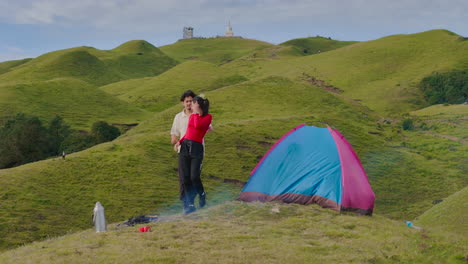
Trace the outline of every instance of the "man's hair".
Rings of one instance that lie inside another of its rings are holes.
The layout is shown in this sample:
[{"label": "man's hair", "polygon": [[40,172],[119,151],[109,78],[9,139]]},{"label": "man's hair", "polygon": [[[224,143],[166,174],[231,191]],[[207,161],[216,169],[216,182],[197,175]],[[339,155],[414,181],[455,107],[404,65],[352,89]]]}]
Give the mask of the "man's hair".
[{"label": "man's hair", "polygon": [[196,101],[200,106],[203,112],[202,115],[203,116],[207,115],[209,112],[209,100],[207,99],[205,99],[199,96],[197,96],[193,98],[193,101]]},{"label": "man's hair", "polygon": [[196,95],[193,91],[189,90],[186,91],[181,95],[180,100],[182,102],[184,101],[186,97],[192,97],[192,98],[196,97]]}]

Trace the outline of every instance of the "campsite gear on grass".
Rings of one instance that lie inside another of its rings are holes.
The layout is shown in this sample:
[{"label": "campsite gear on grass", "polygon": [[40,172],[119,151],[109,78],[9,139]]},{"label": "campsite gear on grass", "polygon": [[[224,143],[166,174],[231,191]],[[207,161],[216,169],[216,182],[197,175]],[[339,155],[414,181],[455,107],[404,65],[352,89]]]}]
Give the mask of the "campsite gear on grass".
[{"label": "campsite gear on grass", "polygon": [[356,154],[346,139],[336,129],[315,127],[302,124],[287,133],[273,145],[256,166],[251,173],[251,177],[239,196],[239,200],[246,201],[257,201],[266,202],[279,200],[288,203],[310,204],[316,203],[324,207],[339,211],[353,211],[366,215],[371,215],[374,207],[375,196],[370,185],[366,174]]},{"label": "campsite gear on grass", "polygon": [[95,226],[96,230],[96,232],[102,232],[106,231],[106,224],[104,207],[102,206],[100,202],[96,202],[96,204],[94,208],[93,222]]},{"label": "campsite gear on grass", "polygon": [[145,227],[141,227],[139,228],[140,232],[147,232],[151,231],[151,227],[149,226],[143,226]]},{"label": "campsite gear on grass", "polygon": [[411,228],[418,229],[422,229],[421,227],[417,226],[416,226],[410,221],[406,221],[406,220],[404,221],[407,226]]},{"label": "campsite gear on grass", "polygon": [[141,216],[133,217],[129,218],[128,220],[123,223],[118,225],[119,226],[135,226],[133,225],[138,224],[154,222],[158,221],[158,216],[156,215],[139,215]]}]

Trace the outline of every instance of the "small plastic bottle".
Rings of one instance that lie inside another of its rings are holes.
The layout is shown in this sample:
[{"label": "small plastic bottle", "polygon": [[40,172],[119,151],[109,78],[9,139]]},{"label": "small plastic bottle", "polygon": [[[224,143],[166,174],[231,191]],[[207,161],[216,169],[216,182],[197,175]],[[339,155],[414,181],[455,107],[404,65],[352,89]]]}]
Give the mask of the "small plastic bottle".
[{"label": "small plastic bottle", "polygon": [[421,229],[423,228],[414,225],[411,221],[405,221],[407,220],[404,221],[407,226],[411,228],[417,229]]}]

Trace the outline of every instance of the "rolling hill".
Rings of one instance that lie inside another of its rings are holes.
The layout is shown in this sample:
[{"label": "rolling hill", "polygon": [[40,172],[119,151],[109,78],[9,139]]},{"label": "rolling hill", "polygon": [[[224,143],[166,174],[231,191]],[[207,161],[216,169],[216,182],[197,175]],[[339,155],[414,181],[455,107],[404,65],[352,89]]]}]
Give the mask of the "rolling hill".
[{"label": "rolling hill", "polygon": [[27,58],[29,59],[16,60],[10,61],[0,62],[0,74],[1,74],[5,73],[9,71],[13,68],[29,61],[33,59]]},{"label": "rolling hill", "polygon": [[176,61],[164,54],[157,48],[145,41],[130,41],[112,50],[105,51],[96,49],[91,47],[80,47],[56,51],[45,54],[20,65],[13,70],[0,76],[0,81],[6,81],[10,80],[19,81],[35,81],[50,80],[55,78],[70,77],[79,79],[95,85],[102,85],[126,79],[133,78],[152,76],[159,74],[176,65]]},{"label": "rolling hill", "polygon": [[211,63],[200,61],[187,61],[155,77],[150,77],[123,81],[100,87],[102,90],[120,99],[134,104],[145,109],[153,111],[161,111],[173,105],[179,100],[179,96],[184,90],[191,89],[198,92],[205,92],[222,87],[239,83],[248,80],[244,77],[230,72]]},{"label": "rolling hill", "polygon": [[272,44],[256,40],[239,38],[225,38],[222,37],[218,38],[196,39],[181,40],[173,44],[160,47],[161,51],[179,61],[196,60],[204,61],[216,64],[222,64],[230,62],[251,52],[257,50],[259,50],[273,46]]},{"label": "rolling hill", "polygon": [[56,114],[62,115],[66,122],[78,129],[89,129],[93,122],[103,120],[114,123],[135,123],[146,119],[151,113],[131,105],[98,89],[102,85],[128,79],[155,76],[175,66],[177,62],[146,41],[129,41],[112,50],[105,51],[87,47],[81,47],[51,52],[30,60],[7,62],[1,64],[9,71],[0,75],[0,122],[18,112],[38,115],[43,121],[47,121]]},{"label": "rolling hill", "polygon": [[468,235],[468,224],[466,221],[466,213],[468,210],[468,187],[465,188],[455,193],[444,199],[437,200],[438,203],[431,208],[416,219],[416,224],[423,226],[432,228],[434,230],[449,232],[453,236],[459,237],[461,240]]},{"label": "rolling hill", "polygon": [[342,90],[342,95],[360,102],[372,110],[384,115],[389,115],[405,113],[426,106],[421,93],[417,86],[420,80],[436,71],[443,72],[455,69],[468,69],[468,42],[461,37],[445,30],[433,30],[416,34],[406,35],[394,35],[371,41],[363,42],[341,48],[324,53],[308,56],[288,58],[281,60],[270,60],[251,58],[252,57],[241,59],[222,66],[232,71],[236,71],[240,74],[250,79],[274,75],[282,76],[294,79],[300,79],[312,81],[312,77],[328,85]]},{"label": "rolling hill", "polygon": [[379,216],[367,217],[358,217],[340,214],[314,206],[293,205],[229,202],[222,205],[215,206],[186,217],[180,216],[162,216],[160,222],[149,224],[152,228],[150,233],[140,233],[138,229],[141,225],[135,227],[121,228],[112,225],[107,233],[98,233],[88,230],[32,244],[0,254],[4,263],[20,263],[32,260],[37,263],[148,263],[318,263],[463,263],[465,246],[459,242],[454,244],[448,239],[429,232],[422,232],[406,227],[403,223]]},{"label": "rolling hill", "polygon": [[302,38],[290,40],[282,43],[280,45],[292,47],[296,53],[305,56],[315,54],[332,50],[340,48],[357,43],[357,41],[342,41],[334,40],[327,38],[318,36],[316,37]]},{"label": "rolling hill", "polygon": [[[150,53],[154,49],[140,41],[127,42],[111,52],[85,48],[61,51],[14,67],[11,71],[0,75],[0,115],[19,102],[28,110],[46,116],[52,111],[63,111],[76,127],[98,117],[114,120],[139,121],[139,125],[115,140],[68,156],[66,160],[51,159],[0,171],[0,248],[6,249],[27,243],[90,228],[89,218],[95,202],[100,201],[105,207],[109,222],[120,222],[132,216],[149,213],[167,215],[172,220],[152,226],[158,231],[149,237],[148,248],[158,247],[155,254],[135,256],[138,261],[176,261],[174,253],[184,245],[173,227],[184,223],[195,231],[213,234],[213,239],[204,237],[192,242],[216,245],[222,237],[230,237],[239,246],[218,251],[207,245],[200,253],[210,254],[210,261],[241,263],[234,256],[246,254],[245,261],[254,263],[262,250],[279,260],[283,259],[280,247],[295,252],[288,244],[299,239],[303,253],[292,257],[299,262],[316,258],[322,263],[334,261],[380,263],[413,262],[456,262],[465,248],[445,237],[443,231],[428,234],[429,240],[416,231],[403,226],[402,220],[414,219],[433,207],[433,200],[443,199],[467,186],[467,147],[465,143],[468,109],[461,106],[433,106],[428,108],[415,84],[430,72],[463,68],[468,57],[467,43],[448,31],[437,30],[409,35],[399,35],[351,45],[309,56],[294,55],[291,47],[241,39],[192,39],[161,47],[160,51],[181,62],[154,77],[128,73],[133,69],[131,60],[123,60],[121,69],[108,66],[115,58],[114,53]],[[274,142],[293,127],[304,122],[312,126],[322,121],[336,127],[351,143],[361,159],[377,198],[375,211],[376,217],[364,218],[337,214],[317,208],[288,205],[280,206],[286,214],[271,218],[271,205],[224,203],[234,200],[253,167]],[[174,115],[181,110],[178,97],[186,88],[205,93],[210,100],[214,131],[206,136],[206,154],[202,176],[207,190],[209,208],[187,218],[172,214],[180,213],[176,156],[169,142],[169,131]],[[119,254],[129,250],[124,241],[135,241],[134,229],[109,231],[101,238],[87,231],[5,252],[2,256],[9,261],[21,261],[18,255],[33,257],[43,262],[78,261],[74,252],[89,262],[105,260],[118,262]],[[50,80],[34,71],[36,64],[53,66],[64,56],[89,58],[96,72],[104,70],[103,77],[86,73],[79,77],[54,72]],[[267,228],[235,238],[238,224],[254,230],[261,222],[271,226],[270,218],[279,220],[274,232]],[[299,232],[319,233],[317,244],[302,239]],[[404,118],[412,118],[416,125],[414,130],[402,130],[401,123]],[[349,248],[359,251],[357,255],[331,253]],[[67,100],[61,101],[64,87],[74,87]],[[333,222],[323,234],[315,224]],[[200,261],[201,257],[185,251],[184,256]],[[259,244],[249,252],[247,240]],[[102,259],[93,258],[91,252],[98,252]],[[314,218],[302,229],[304,219]],[[232,228],[232,233],[222,232],[223,228]],[[351,223],[349,229],[343,227],[345,222]],[[68,110],[75,100],[77,105]]]},{"label": "rolling hill", "polygon": [[151,113],[116,98],[110,96],[93,85],[78,79],[70,78],[59,78],[51,80],[0,86],[0,90],[2,94],[0,97],[0,121],[21,112],[36,115],[44,121],[48,121],[56,115],[60,115],[68,124],[77,129],[89,130],[92,124],[97,121],[104,120],[113,123],[133,123],[140,122],[151,116]]}]

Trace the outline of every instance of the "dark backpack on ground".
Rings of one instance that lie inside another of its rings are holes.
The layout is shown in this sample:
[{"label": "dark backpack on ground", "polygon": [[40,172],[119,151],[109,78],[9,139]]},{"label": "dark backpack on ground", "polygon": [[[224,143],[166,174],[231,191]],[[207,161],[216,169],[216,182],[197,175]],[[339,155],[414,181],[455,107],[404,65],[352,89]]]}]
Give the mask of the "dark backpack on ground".
[{"label": "dark backpack on ground", "polygon": [[129,226],[133,226],[137,224],[141,224],[145,223],[154,222],[158,220],[158,217],[156,216],[151,216],[139,215],[141,216],[132,217],[120,225]]}]

